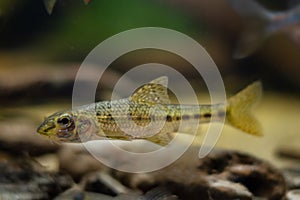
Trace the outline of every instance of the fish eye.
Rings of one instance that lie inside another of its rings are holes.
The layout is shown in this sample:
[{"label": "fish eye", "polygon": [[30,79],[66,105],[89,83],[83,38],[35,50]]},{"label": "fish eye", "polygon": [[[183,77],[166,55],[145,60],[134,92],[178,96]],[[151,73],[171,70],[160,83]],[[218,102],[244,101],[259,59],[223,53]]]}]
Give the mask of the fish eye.
[{"label": "fish eye", "polygon": [[67,115],[65,115],[61,116],[61,117],[57,119],[57,123],[62,127],[66,127],[70,126],[71,122],[71,116]]}]

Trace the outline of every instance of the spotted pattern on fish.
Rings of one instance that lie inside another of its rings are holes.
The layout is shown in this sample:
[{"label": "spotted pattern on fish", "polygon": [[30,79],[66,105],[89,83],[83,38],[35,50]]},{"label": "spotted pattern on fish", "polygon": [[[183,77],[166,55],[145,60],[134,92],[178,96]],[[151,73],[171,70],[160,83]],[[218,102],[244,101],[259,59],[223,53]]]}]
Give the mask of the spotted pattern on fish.
[{"label": "spotted pattern on fish", "polygon": [[256,135],[261,135],[261,130],[259,124],[250,111],[259,98],[261,93],[261,86],[260,82],[255,82],[239,93],[231,98],[225,103],[210,105],[188,105],[170,104],[169,98],[167,92],[167,77],[160,77],[139,88],[128,98],[112,101],[104,101],[88,105],[85,105],[69,110],[58,112],[48,117],[40,126],[37,131],[38,133],[63,142],[82,142],[97,139],[118,139],[123,140],[144,139],[162,145],[167,145],[174,137],[173,133],[178,131],[182,124],[190,126],[196,122],[196,124],[215,122],[221,122],[226,115],[227,119],[226,122],[248,133]]}]

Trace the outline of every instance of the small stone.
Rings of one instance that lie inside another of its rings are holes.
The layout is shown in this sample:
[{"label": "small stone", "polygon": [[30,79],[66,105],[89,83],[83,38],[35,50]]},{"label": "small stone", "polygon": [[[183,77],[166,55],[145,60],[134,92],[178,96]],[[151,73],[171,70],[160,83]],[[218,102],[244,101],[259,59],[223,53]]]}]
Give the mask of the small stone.
[{"label": "small stone", "polygon": [[121,194],[125,194],[132,193],[132,190],[129,189],[123,185],[117,180],[104,171],[101,171],[97,172],[91,173],[86,176],[82,178],[82,181],[85,185],[85,190],[91,192],[95,192],[109,195],[114,196]]},{"label": "small stone", "polygon": [[9,156],[3,157],[0,161],[0,199],[18,199],[25,200],[33,199],[37,200],[42,199],[51,199],[59,193],[65,190],[70,187],[73,183],[71,177],[65,174],[54,172],[49,172],[45,171],[43,167],[29,159],[21,157],[15,158]]},{"label": "small stone", "polygon": [[295,189],[297,190],[291,190],[287,192],[286,199],[289,200],[299,200],[300,198],[300,189]]},{"label": "small stone", "polygon": [[297,168],[293,169],[287,169],[283,170],[283,174],[287,183],[287,184],[288,189],[300,189],[300,170]]},{"label": "small stone", "polygon": [[83,176],[89,173],[101,170],[102,169],[107,169],[107,167],[105,166],[97,160],[85,149],[83,145],[66,145],[62,147],[58,153],[58,157],[60,165],[60,170],[64,171],[71,175],[75,180],[79,180]]},{"label": "small stone", "polygon": [[235,183],[239,183],[245,186],[254,196],[261,197],[269,199],[283,199],[286,189],[286,184],[283,176],[281,172],[268,163],[262,160],[256,158],[252,156],[238,152],[232,151],[218,151],[211,154],[205,158],[200,161],[199,169],[203,170],[207,173],[218,177],[222,179],[228,180]]},{"label": "small stone", "polygon": [[209,198],[214,199],[219,199],[223,198],[230,199],[251,200],[252,199],[252,195],[245,186],[242,185],[242,184],[230,182],[230,181],[218,179],[211,177],[208,180],[209,187],[210,189],[208,190],[209,194]]},{"label": "small stone", "polygon": [[158,187],[152,189],[148,191],[144,195],[139,197],[139,200],[178,200],[178,197],[170,192],[166,187],[162,187],[158,186]]}]

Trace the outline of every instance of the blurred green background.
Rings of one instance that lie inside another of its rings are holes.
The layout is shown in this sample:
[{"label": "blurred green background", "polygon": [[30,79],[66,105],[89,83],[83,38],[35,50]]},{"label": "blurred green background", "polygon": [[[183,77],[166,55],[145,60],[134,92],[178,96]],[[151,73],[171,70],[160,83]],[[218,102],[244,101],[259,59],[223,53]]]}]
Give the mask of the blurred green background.
[{"label": "blurred green background", "polygon": [[[12,0],[2,0],[0,4],[0,50],[4,60],[23,63],[38,62],[81,62],[94,47],[107,38],[123,31],[134,28],[151,26],[169,28],[179,31],[191,37],[204,46],[219,68],[225,81],[232,82],[236,81],[246,84],[257,79],[264,79],[266,88],[297,93],[300,85],[299,68],[299,47],[283,34],[279,33],[269,38],[260,49],[248,58],[240,60],[234,60],[231,56],[238,38],[245,25],[241,18],[229,5],[225,0],[199,1],[161,1],[157,0],[147,1],[143,0],[121,1],[92,1],[86,6],[82,0],[58,0],[50,16],[46,11],[43,0],[20,1]],[[287,8],[287,2],[276,2],[264,0],[259,2],[270,10],[283,10]],[[160,62],[169,62],[167,58]]]}]

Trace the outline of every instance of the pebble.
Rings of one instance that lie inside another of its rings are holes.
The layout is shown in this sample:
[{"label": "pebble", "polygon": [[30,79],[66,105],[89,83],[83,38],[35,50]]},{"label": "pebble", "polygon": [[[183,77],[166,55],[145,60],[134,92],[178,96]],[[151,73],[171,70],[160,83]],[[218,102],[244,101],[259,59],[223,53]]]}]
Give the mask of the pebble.
[{"label": "pebble", "polygon": [[286,199],[289,200],[299,200],[300,198],[300,189],[295,189],[297,190],[291,190],[287,192]]}]

